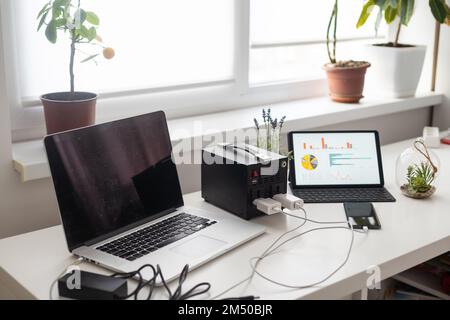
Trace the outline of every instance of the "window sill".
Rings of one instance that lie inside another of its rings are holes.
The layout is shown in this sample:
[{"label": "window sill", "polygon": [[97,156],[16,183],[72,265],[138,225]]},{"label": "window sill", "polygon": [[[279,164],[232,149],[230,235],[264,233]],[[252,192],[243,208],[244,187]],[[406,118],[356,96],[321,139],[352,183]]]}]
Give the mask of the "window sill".
[{"label": "window sill", "polygon": [[[396,113],[411,110],[433,106],[441,104],[443,100],[443,94],[423,93],[411,98],[403,99],[379,99],[372,97],[367,97],[359,104],[340,104],[332,102],[326,97],[298,100],[270,105],[274,114],[278,117],[287,115],[285,132],[302,129],[308,129],[340,123]],[[260,115],[261,106],[223,112],[170,120],[168,123],[171,135],[172,141],[189,140],[188,146],[193,150],[201,144],[196,143],[192,144],[193,140],[202,138],[206,133],[207,136],[251,128],[253,124],[253,118]],[[43,144],[41,140],[13,143],[13,162],[14,168],[21,176],[23,182],[51,177]]]}]

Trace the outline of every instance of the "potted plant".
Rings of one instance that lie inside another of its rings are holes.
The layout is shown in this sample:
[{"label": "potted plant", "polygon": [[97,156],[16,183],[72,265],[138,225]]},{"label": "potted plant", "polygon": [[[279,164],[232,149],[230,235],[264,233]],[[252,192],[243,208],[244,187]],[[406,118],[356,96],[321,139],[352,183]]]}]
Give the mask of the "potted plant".
[{"label": "potted plant", "polygon": [[[408,25],[414,13],[415,5],[415,0],[368,0],[364,5],[361,14],[357,23],[357,29],[364,25],[375,8],[378,7],[378,15],[375,28],[377,30],[383,18],[387,24],[391,25],[394,21],[398,21],[394,39],[386,43],[373,44],[368,46],[366,51],[367,57],[371,62],[373,67],[370,75],[367,80],[370,87],[376,89],[377,94],[397,98],[402,98],[415,95],[423,68],[426,51],[426,46],[420,45],[404,44],[400,42],[401,30]],[[444,0],[430,0],[429,2],[434,16],[443,23],[450,11],[446,5]]]},{"label": "potted plant", "polygon": [[[286,156],[289,160],[293,159],[293,152],[291,151],[281,150],[281,136],[286,120],[286,116],[281,117],[281,119],[275,118],[275,120],[272,116],[272,111],[270,108],[262,110],[262,117],[263,123],[260,123],[256,117],[253,121],[255,126],[257,137],[256,143],[256,147],[271,152],[279,154]],[[289,161],[288,163],[288,172],[289,170]]]},{"label": "potted plant", "polygon": [[[336,57],[337,33],[338,11],[338,0],[335,0],[332,13],[328,25],[326,42],[329,60],[329,62],[324,67],[327,74],[329,90],[331,99],[337,102],[352,103],[358,103],[363,96],[363,93],[366,70],[370,67],[370,63],[363,61],[355,61],[351,60],[347,61],[338,61]],[[330,36],[333,29],[333,41],[331,41]]]},{"label": "potted plant", "polygon": [[254,117],[254,122],[257,133],[257,147],[268,151],[276,153],[280,153],[280,138],[281,132],[285,123],[286,117],[287,116],[283,116],[279,121],[278,118],[273,119],[271,110],[269,107],[268,110],[263,109],[262,114],[263,124],[260,125],[259,121]]},{"label": "potted plant", "polygon": [[[114,56],[114,49],[103,46],[102,40],[97,34],[97,30],[100,21],[97,15],[93,12],[85,10],[81,7],[80,0],[51,0],[38,12],[38,31],[45,28],[45,35],[50,43],[55,44],[58,39],[58,33],[63,33],[68,35],[70,40],[70,62],[69,66],[70,86],[70,92],[59,92],[46,94],[40,97],[43,104],[46,125],[48,134],[54,133],[91,125],[95,124],[95,115],[97,94],[88,92],[83,92],[75,91],[75,77],[74,68],[77,49],[78,45],[85,44],[96,45],[103,49],[103,56],[107,59],[112,59]],[[91,55],[87,53],[82,62],[94,61],[101,53],[96,53]]]},{"label": "potted plant", "polygon": [[439,157],[428,148],[423,139],[418,139],[414,142],[413,146],[407,149],[398,157],[396,165],[396,178],[397,184],[404,195],[411,198],[420,199],[424,199],[433,195],[437,188],[433,185],[436,180],[440,165]]}]

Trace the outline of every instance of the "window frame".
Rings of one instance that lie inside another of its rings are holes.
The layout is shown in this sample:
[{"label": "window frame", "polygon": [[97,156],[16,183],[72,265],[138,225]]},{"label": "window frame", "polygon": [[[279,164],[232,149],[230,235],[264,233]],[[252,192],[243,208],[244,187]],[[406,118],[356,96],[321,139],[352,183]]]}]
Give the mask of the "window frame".
[{"label": "window frame", "polygon": [[[131,91],[100,93],[97,108],[97,122],[104,122],[163,109],[169,119],[192,116],[216,112],[222,112],[245,107],[320,96],[326,95],[326,84],[325,73],[323,79],[297,80],[249,85],[250,50],[259,44],[252,44],[250,40],[250,13],[251,0],[233,0],[235,9],[234,16],[234,77],[230,79],[174,86],[131,90]],[[42,106],[38,98],[26,99],[21,98],[15,58],[14,24],[12,20],[11,7],[12,0],[0,1],[0,21],[3,32],[4,53],[2,53],[5,60],[7,85],[7,98],[11,109],[12,136],[13,142],[42,138],[45,134],[45,126]],[[306,45],[302,42],[292,43],[262,44],[268,46]]]}]

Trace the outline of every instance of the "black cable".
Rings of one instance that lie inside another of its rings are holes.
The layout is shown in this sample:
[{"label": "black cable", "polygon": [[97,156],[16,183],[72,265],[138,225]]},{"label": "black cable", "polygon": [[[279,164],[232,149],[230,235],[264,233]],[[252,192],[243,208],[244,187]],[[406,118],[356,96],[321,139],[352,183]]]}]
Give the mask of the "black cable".
[{"label": "black cable", "polygon": [[261,298],[257,296],[244,296],[242,297],[236,297],[221,299],[224,301],[231,301],[248,300],[256,300]]},{"label": "black cable", "polygon": [[[155,269],[154,265],[146,264],[137,270],[129,273],[116,273],[110,276],[125,279],[132,279],[137,277],[138,284],[135,290],[134,290],[126,296],[118,297],[116,299],[128,299],[132,297],[138,301],[141,290],[147,287],[150,290],[145,300],[150,300],[153,295],[158,277],[160,278],[163,286],[167,292],[169,300],[186,300],[205,293],[209,291],[211,287],[210,283],[206,282],[199,283],[190,289],[185,293],[182,293],[183,285],[187,278],[189,271],[189,265],[186,265],[183,269],[178,280],[178,285],[173,294],[164,277],[161,269],[158,264]],[[153,275],[148,281],[144,280],[141,271],[149,267],[152,271]]]}]

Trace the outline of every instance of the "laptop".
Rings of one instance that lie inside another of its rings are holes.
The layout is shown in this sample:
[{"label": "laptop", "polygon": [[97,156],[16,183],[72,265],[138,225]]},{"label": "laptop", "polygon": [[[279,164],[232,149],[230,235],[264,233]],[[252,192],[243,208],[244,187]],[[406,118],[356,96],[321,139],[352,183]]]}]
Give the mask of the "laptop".
[{"label": "laptop", "polygon": [[302,199],[307,203],[332,203],[355,202],[396,202],[395,198],[384,188],[384,180],[379,135],[377,131],[298,131],[289,133],[288,138],[289,147],[293,152],[290,169],[290,181],[293,194]]},{"label": "laptop", "polygon": [[[132,272],[147,264],[160,265],[167,282],[178,277],[186,263],[192,269],[264,233],[264,228],[233,216],[185,207],[176,166],[172,159],[172,146],[164,112],[157,112],[132,118],[47,136],[44,140],[68,248],[71,253],[112,270],[120,272]],[[144,270],[143,279],[150,280],[153,275],[150,270]]]}]

